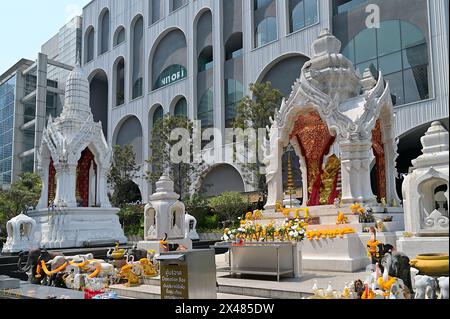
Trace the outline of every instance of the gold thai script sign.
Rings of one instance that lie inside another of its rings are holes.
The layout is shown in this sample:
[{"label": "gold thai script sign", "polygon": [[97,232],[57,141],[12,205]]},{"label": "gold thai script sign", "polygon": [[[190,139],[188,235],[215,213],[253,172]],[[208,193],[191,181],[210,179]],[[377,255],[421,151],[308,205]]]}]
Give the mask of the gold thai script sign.
[{"label": "gold thai script sign", "polygon": [[188,272],[187,265],[161,265],[161,299],[189,299],[188,286]]}]

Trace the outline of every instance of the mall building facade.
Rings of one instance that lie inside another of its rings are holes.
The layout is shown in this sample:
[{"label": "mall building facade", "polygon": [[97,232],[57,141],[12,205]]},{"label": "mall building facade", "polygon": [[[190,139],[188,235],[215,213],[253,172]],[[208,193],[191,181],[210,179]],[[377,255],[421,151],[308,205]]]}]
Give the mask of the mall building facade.
[{"label": "mall building facade", "polygon": [[[200,120],[203,128],[215,127],[223,131],[230,126],[235,115],[235,107],[244,96],[249,94],[249,84],[269,81],[287,97],[303,65],[311,55],[311,45],[323,29],[329,29],[341,40],[343,52],[361,71],[368,67],[375,71],[380,69],[390,83],[395,106],[397,132],[401,156],[398,165],[400,171],[406,173],[414,157],[420,152],[419,139],[430,122],[441,119],[448,128],[448,0],[442,0],[350,0],[228,0],[224,1],[210,0],[93,0],[83,10],[83,65],[91,84],[91,103],[95,119],[102,121],[107,139],[111,144],[132,144],[143,172],[149,168],[145,161],[149,158],[152,127],[165,113],[183,114],[194,120]],[[222,150],[227,147],[224,139],[214,139],[215,159],[202,174],[202,182],[213,186],[208,189],[208,195],[214,195],[227,190],[252,191],[252,185],[238,165],[226,163]],[[379,29],[368,29],[365,23],[369,14],[366,10],[369,4],[378,4],[381,21]],[[137,181],[144,200],[152,190],[143,178]]]},{"label": "mall building facade", "polygon": [[[102,122],[105,135],[110,144],[132,144],[143,176],[149,167],[146,161],[151,155],[150,145],[152,129],[155,122],[166,114],[185,115],[194,120],[200,120],[202,128],[214,127],[223,132],[232,125],[236,107],[244,96],[249,95],[249,84],[267,82],[287,96],[303,65],[311,55],[311,45],[323,29],[328,29],[342,41],[343,52],[361,71],[369,67],[375,72],[381,70],[390,84],[395,106],[396,124],[400,155],[398,165],[399,171],[406,174],[413,158],[420,154],[420,138],[432,121],[441,120],[448,127],[448,33],[449,27],[448,0],[195,0],[94,0],[84,7],[81,30],[82,66],[89,78],[91,93],[91,106],[95,120]],[[239,165],[226,163],[224,156],[227,146],[224,138],[214,138],[215,158],[200,175],[199,184],[210,185],[206,195],[215,195],[228,190],[252,192],[252,182]],[[370,4],[378,5],[381,22],[378,29],[367,29],[366,21],[369,14],[366,10]],[[144,202],[152,190],[145,178],[136,178]]]}]

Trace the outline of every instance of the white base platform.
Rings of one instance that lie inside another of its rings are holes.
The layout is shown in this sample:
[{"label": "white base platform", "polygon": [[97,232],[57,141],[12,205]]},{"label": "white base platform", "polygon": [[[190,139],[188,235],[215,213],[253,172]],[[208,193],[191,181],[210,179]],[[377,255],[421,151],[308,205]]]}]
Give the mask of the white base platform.
[{"label": "white base platform", "polygon": [[35,237],[35,241],[39,244],[40,248],[54,249],[67,248],[81,248],[103,244],[107,244],[116,243],[125,244],[127,240],[121,227],[118,215],[119,209],[113,208],[63,208],[63,209],[50,212],[49,210],[45,209],[30,212],[29,216],[35,220],[37,224],[37,229]]},{"label": "white base platform", "polygon": [[367,255],[367,249],[363,244],[358,234],[350,234],[345,236],[343,238],[312,240],[313,241],[305,240],[302,242],[303,264],[303,269],[306,270],[326,271],[349,272],[355,272],[364,269],[370,264],[370,260]]},{"label": "white base platform", "polygon": [[405,237],[401,237],[397,242],[397,249],[405,254],[410,258],[416,258],[419,254],[449,253],[449,237],[413,237],[409,238]]}]

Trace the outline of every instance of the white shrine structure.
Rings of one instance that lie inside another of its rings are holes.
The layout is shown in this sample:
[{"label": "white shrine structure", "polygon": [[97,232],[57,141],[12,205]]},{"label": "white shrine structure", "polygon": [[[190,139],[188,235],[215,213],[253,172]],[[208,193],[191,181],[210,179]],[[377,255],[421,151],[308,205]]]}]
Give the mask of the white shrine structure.
[{"label": "white shrine structure", "polygon": [[[303,198],[303,206],[321,206],[332,205],[337,197],[341,198],[344,204],[363,203],[376,206],[384,198],[387,203],[399,202],[395,186],[397,149],[394,132],[394,118],[392,101],[389,86],[385,82],[380,72],[376,80],[368,70],[361,77],[347,58],[340,54],[341,42],[326,29],[313,44],[313,58],[305,64],[288,100],[283,100],[281,107],[276,113],[269,130],[270,144],[265,147],[266,152],[265,163],[267,168],[268,200],[266,208],[273,209],[277,202],[283,202],[282,163],[281,158],[285,147],[291,144],[299,157],[304,189]],[[371,186],[371,163],[376,165],[376,175],[377,194],[373,193]]]},{"label": "white shrine structure", "polygon": [[397,243],[398,249],[411,257],[415,257],[420,254],[449,253],[449,214],[448,210],[449,196],[449,134],[440,122],[434,122],[421,140],[423,146],[422,155],[412,162],[413,166],[403,183],[403,191],[405,215],[405,229],[409,236],[405,236],[399,239]]},{"label": "white shrine structure", "polygon": [[40,248],[52,249],[86,247],[96,245],[111,244],[116,242],[123,243],[127,241],[119,221],[118,213],[119,209],[112,208],[107,195],[107,176],[111,163],[111,150],[106,141],[102,131],[102,124],[94,122],[90,107],[89,81],[80,68],[76,66],[67,79],[64,106],[61,116],[54,120],[50,117],[46,128],[43,133],[41,146],[38,152],[38,172],[42,181],[42,191],[39,203],[35,210],[27,214],[36,222],[34,240]]},{"label": "white shrine structure", "polygon": [[[350,206],[357,203],[372,209],[376,220],[384,221],[388,215],[393,220],[384,222],[385,232],[379,236],[380,242],[395,244],[398,232],[404,229],[403,207],[399,207],[400,200],[396,192],[396,176],[397,142],[395,138],[394,111],[389,84],[385,81],[381,72],[374,76],[368,69],[361,75],[341,52],[341,42],[325,29],[312,46],[313,58],[304,64],[299,78],[293,86],[290,98],[283,100],[280,108],[271,120],[271,126],[267,127],[269,139],[264,146],[268,198],[262,223],[271,221],[284,222],[285,216],[276,210],[287,200],[283,193],[282,157],[287,148],[292,146],[300,160],[300,166],[303,188],[303,208],[308,208],[310,217],[316,218],[317,225],[309,225],[309,230],[323,230],[350,227],[356,231],[342,239],[315,241],[306,240],[302,243],[303,265],[304,270],[357,271],[363,269],[370,263],[367,253],[367,242],[370,237],[363,229],[376,224],[362,224],[352,212]],[[348,224],[336,225],[338,211],[344,213],[348,220]]]},{"label": "white shrine structure", "polygon": [[160,251],[160,241],[166,239],[167,244],[175,244],[183,246],[188,249],[192,249],[192,241],[190,237],[195,233],[195,226],[196,222],[194,222],[193,229],[187,228],[193,219],[186,217],[185,206],[179,199],[180,195],[174,192],[174,182],[166,175],[162,175],[160,179],[156,184],[156,192],[150,196],[150,202],[145,206],[144,213],[144,241],[138,242],[138,248],[146,250],[154,250],[159,253]]},{"label": "white shrine structure", "polygon": [[38,248],[38,244],[35,238],[36,228],[36,221],[29,217],[24,214],[21,214],[8,221],[6,226],[7,232],[7,238],[6,242],[3,247],[2,252],[5,253],[11,253],[23,251],[27,251],[32,250]]}]

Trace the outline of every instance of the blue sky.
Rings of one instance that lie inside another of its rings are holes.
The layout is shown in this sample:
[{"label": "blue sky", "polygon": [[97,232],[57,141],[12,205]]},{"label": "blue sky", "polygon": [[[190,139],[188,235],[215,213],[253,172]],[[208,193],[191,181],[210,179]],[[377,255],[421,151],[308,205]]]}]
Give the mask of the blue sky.
[{"label": "blue sky", "polygon": [[0,75],[14,64],[21,58],[27,58],[34,61],[37,57],[37,53],[40,51],[41,45],[58,32],[60,28],[72,17],[81,13],[82,9],[91,0],[0,0],[0,37],[1,41],[0,54]]}]

